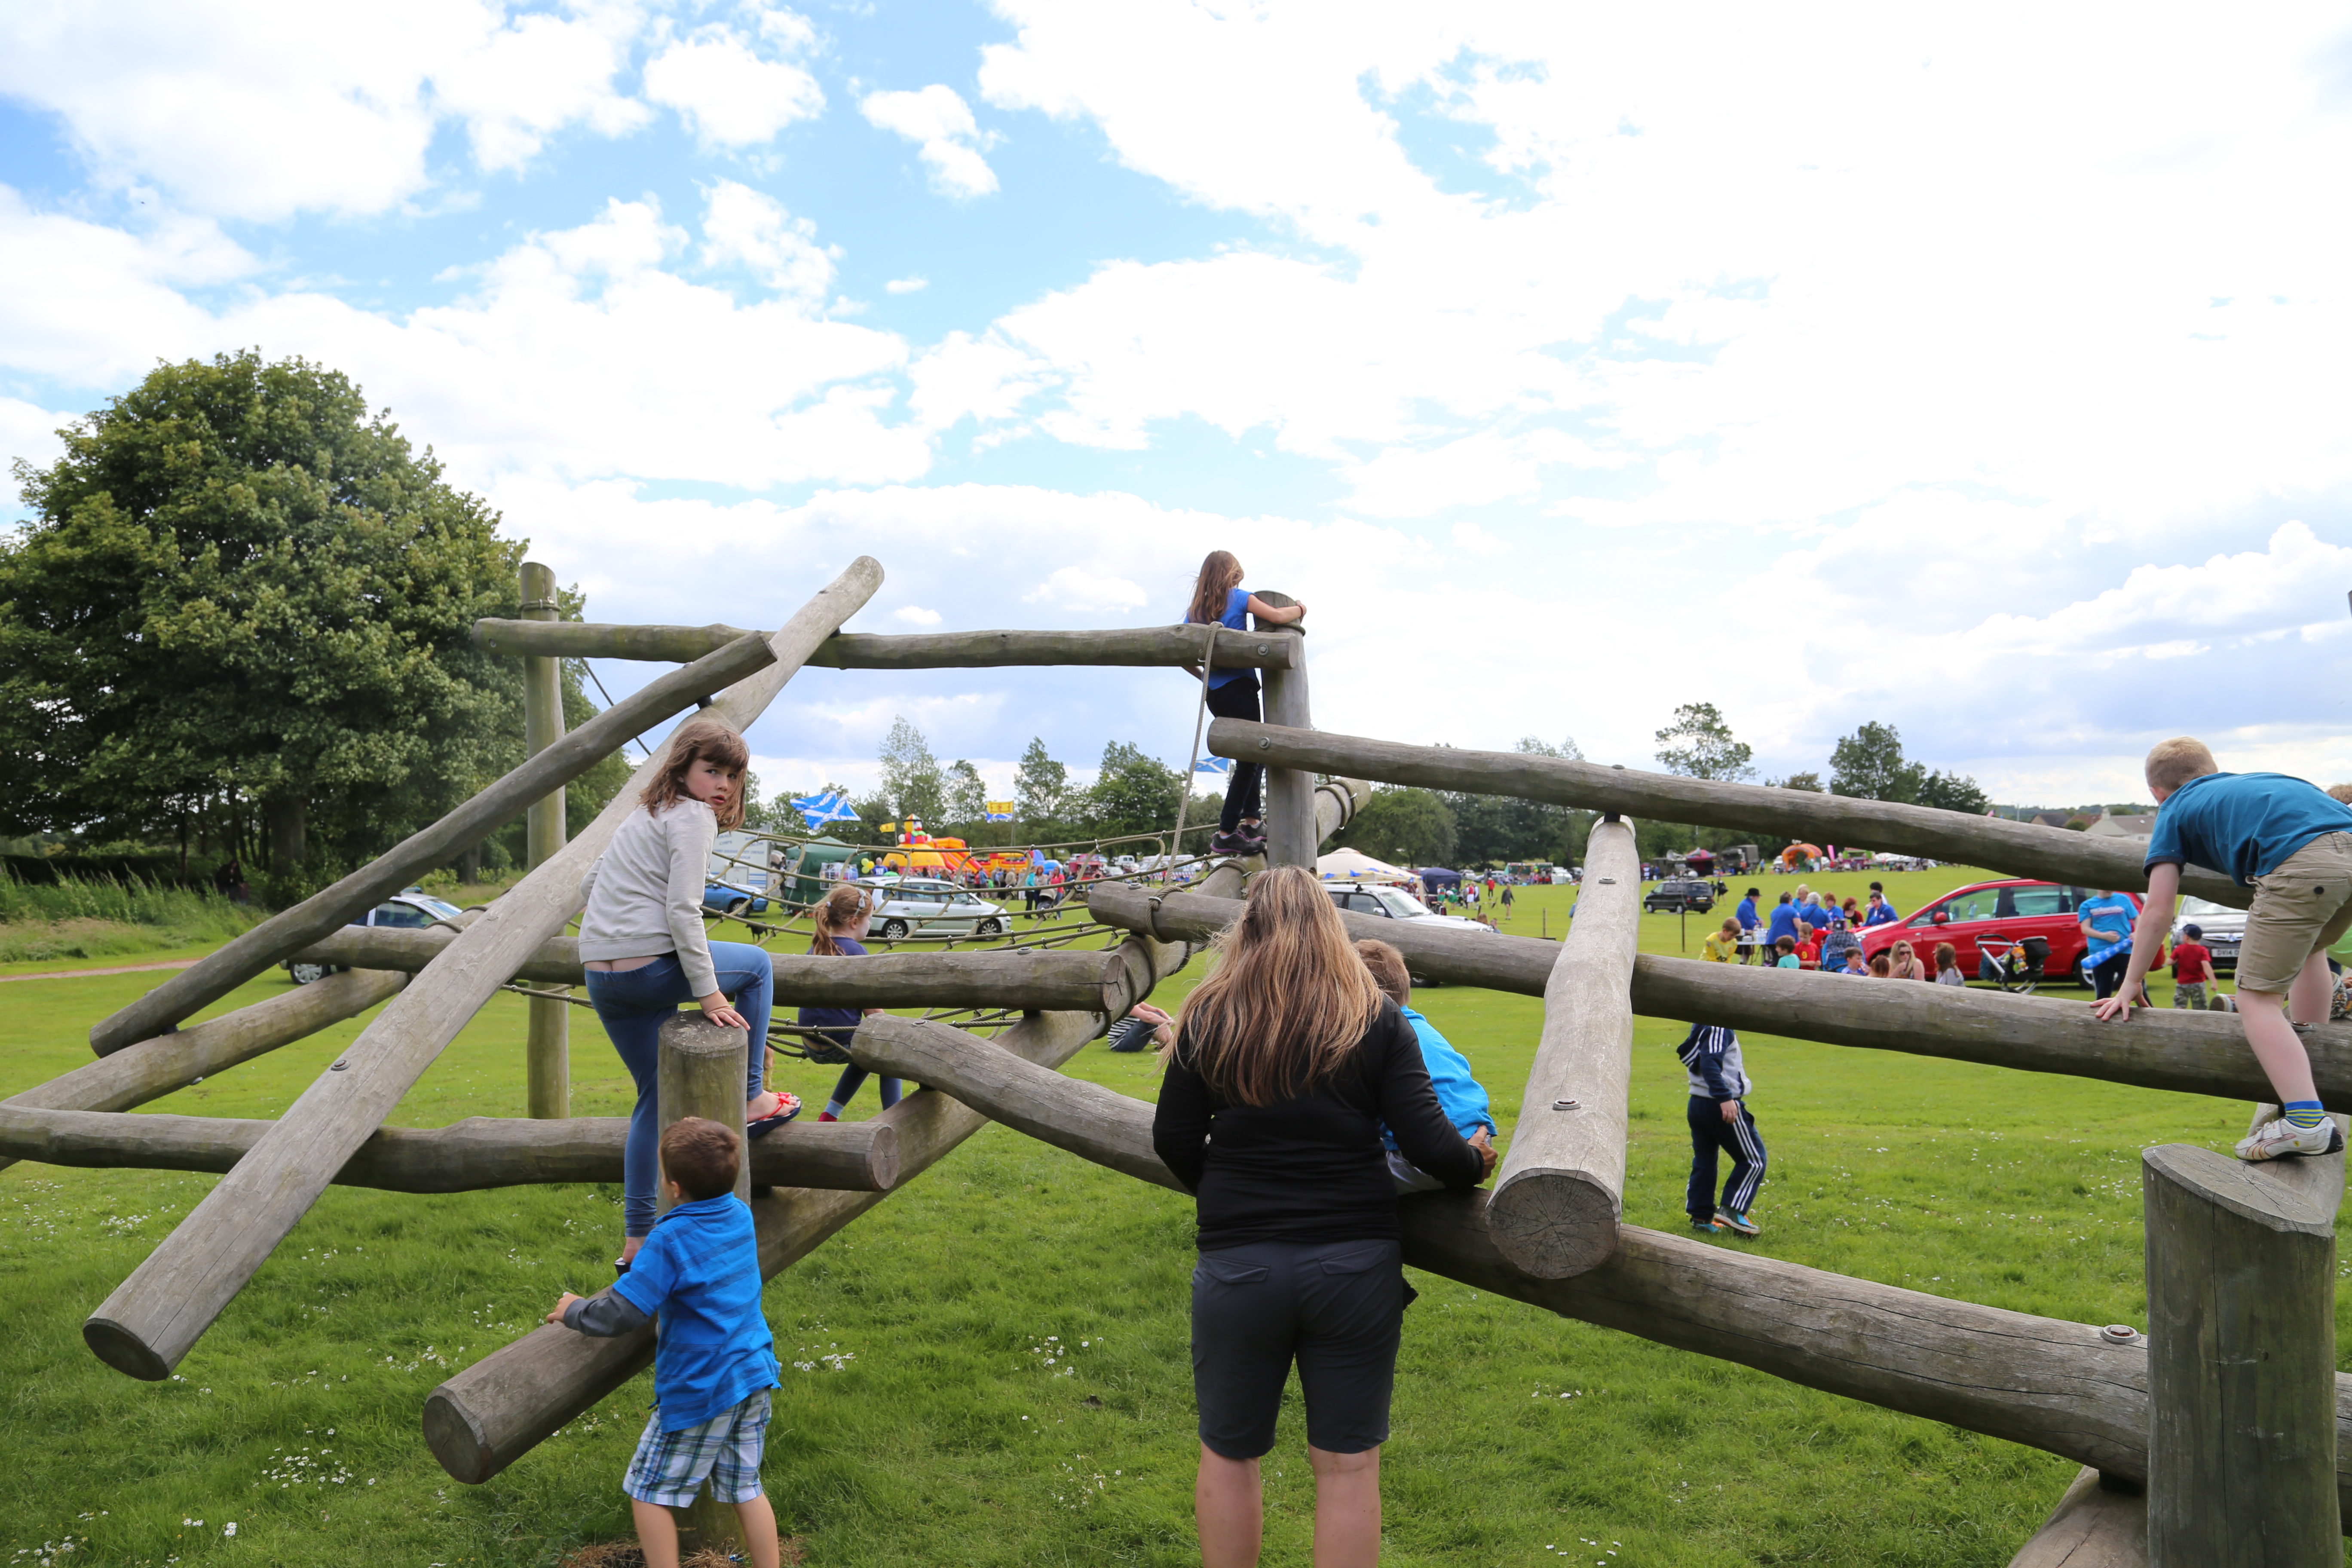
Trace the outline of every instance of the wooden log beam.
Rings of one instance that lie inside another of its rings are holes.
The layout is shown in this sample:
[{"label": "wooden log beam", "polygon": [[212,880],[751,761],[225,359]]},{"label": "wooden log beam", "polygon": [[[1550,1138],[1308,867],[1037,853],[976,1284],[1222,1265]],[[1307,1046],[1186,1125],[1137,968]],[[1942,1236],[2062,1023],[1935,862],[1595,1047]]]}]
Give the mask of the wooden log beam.
[{"label": "wooden log beam", "polygon": [[[636,795],[661,762],[649,759],[583,834],[500,898],[371,1024],[339,1060],[292,1104],[247,1157],[202,1200],[83,1326],[85,1341],[101,1360],[131,1375],[159,1381],[174,1366],[310,1206],[326,1184],[501,984],[579,909],[581,879],[623,821],[636,808]],[[740,731],[750,726],[819,641],[869,599],[882,580],[879,563],[862,556],[780,629],[766,649],[765,667],[729,689],[708,712]],[[590,731],[585,726],[541,757],[553,755]]]},{"label": "wooden log beam", "polygon": [[[482,1360],[441,1385],[427,1400],[423,1422],[428,1446],[452,1477],[469,1485],[486,1481],[635,1374],[652,1357],[651,1335],[595,1341],[547,1325]],[[1128,982],[1114,1010],[1036,1013],[991,1042],[991,1047],[1048,1068],[1061,1065],[1190,958],[1191,945],[1139,934],[1117,950]],[[779,1186],[754,1194],[751,1206],[760,1230],[762,1276],[769,1279],[803,1258],[887,1194],[848,1196],[805,1187]],[[984,1118],[954,1099],[927,1087],[864,1124],[895,1127],[900,1139],[900,1183],[929,1168],[984,1123]],[[1202,884],[1210,896],[1230,901],[1242,887],[1242,869],[1231,862],[1218,867]],[[1325,810],[1337,814],[1340,804],[1327,801]]]},{"label": "wooden log beam", "polygon": [[1546,985],[1542,1034],[1487,1209],[1489,1229],[1505,1258],[1535,1279],[1558,1279],[1589,1270],[1606,1259],[1615,1247],[1625,1172],[1633,1016],[1631,984],[1639,935],[1641,869],[1633,826],[1620,819],[1594,824],[1588,843],[1586,873],[1572,928],[1561,942]]},{"label": "wooden log beam", "polygon": [[[735,1194],[748,1204],[751,1190],[750,1145],[744,1131],[745,1095],[750,1049],[747,1029],[717,1026],[697,1011],[675,1013],[659,1026],[657,1040],[657,1117],[662,1131],[679,1120],[695,1116],[732,1129],[740,1160]],[[665,1179],[656,1177],[656,1213],[666,1213],[674,1205]]]},{"label": "wooden log beam", "polygon": [[[331,1177],[336,1184],[414,1193],[455,1193],[519,1185],[622,1181],[626,1118],[520,1119],[471,1118],[436,1129],[379,1128]],[[227,1173],[273,1126],[269,1121],[29,1108],[0,1103],[0,1157],[68,1166]],[[797,1185],[831,1190],[887,1191],[898,1178],[898,1142],[893,1128],[871,1122],[817,1123],[813,1119],[791,1122],[751,1143],[751,1181],[762,1185]]]},{"label": "wooden log beam", "polygon": [[[842,633],[827,639],[807,661],[811,666],[865,669],[1053,666],[1179,667],[1198,664],[1208,646],[1207,629],[1199,625],[1067,631],[979,631],[897,636]],[[698,627],[484,619],[475,622],[474,642],[486,651],[520,657],[598,658],[685,663],[746,634],[740,628],[718,625]],[[1215,650],[1215,668],[1288,668],[1302,655],[1296,640],[1280,640],[1270,632],[1219,635]]]},{"label": "wooden log beam", "polygon": [[[2239,1021],[2232,1016],[2184,1010],[2138,1009],[2124,1020],[2100,1023],[2084,1002],[2006,994],[1989,990],[1860,980],[1643,954],[1634,961],[1632,1005],[1636,1015],[1708,1023],[1839,1046],[1922,1055],[2031,1071],[2057,1072],[2147,1088],[2251,1100],[2266,1093],[2266,1080],[2245,1047]],[[1417,932],[1411,923],[1343,913],[1351,937],[1374,937],[1396,944],[1417,977],[1531,995],[1542,995],[1559,946],[1540,940],[1446,930]],[[1089,889],[1089,909],[1097,919],[1125,929],[1151,930],[1171,939],[1206,942],[1237,916],[1238,907],[1184,893],[1163,895],[1154,910],[1139,889],[1103,883]],[[2352,1025],[2322,1025],[2302,1035],[2322,1096],[2333,1103],[2352,1102]]]},{"label": "wooden log beam", "polygon": [[[569,1007],[562,995],[529,999],[526,1049],[526,1106],[530,1116],[560,1120],[570,1116]],[[524,658],[523,685],[526,748],[533,755],[558,742],[564,731],[561,660],[542,656]],[[535,869],[561,848],[567,833],[565,792],[561,787],[531,802],[527,811],[527,868]],[[519,573],[520,601],[526,620],[551,624],[561,616],[553,572],[541,563],[524,562]]]},{"label": "wooden log beam", "polygon": [[[1270,866],[1294,865],[1313,868],[1322,836],[1315,829],[1315,773],[1286,767],[1268,768],[1265,779],[1265,862]],[[1312,727],[1303,626],[1295,623],[1286,626],[1261,627],[1255,636],[1286,638],[1300,645],[1300,656],[1284,668],[1269,669],[1264,684],[1263,715],[1269,723],[1305,730]],[[1278,609],[1296,603],[1288,595],[1267,590],[1255,595]]]},{"label": "wooden log beam", "polygon": [[[386,1000],[408,983],[408,974],[356,969],[274,995],[231,1013],[132,1045],[1,1101],[10,1108],[117,1112],[159,1099],[201,1079],[316,1033]],[[0,1171],[14,1162],[14,1157],[0,1156]]]},{"label": "wooden log beam", "polygon": [[[2179,1143],[2151,1148],[2143,1154],[2150,1405],[2147,1526],[2150,1561],[2160,1568],[2223,1563],[2291,1566],[2342,1561],[2335,1328],[2336,1220],[2346,1180],[2340,1134],[2336,1153],[2253,1165],[2218,1152]],[[2256,1111],[2256,1124],[2278,1112],[2265,1105]]]},{"label": "wooden log beam", "polygon": [[[860,958],[772,953],[775,1000],[798,1005],[912,1007],[967,1006],[1032,1011],[1099,1010],[1114,1006],[1125,983],[1121,966],[1112,952],[1025,948],[947,952],[877,953]],[[296,955],[300,962],[420,972],[456,940],[456,932],[441,928],[401,929],[348,927]],[[577,984],[584,982],[575,938],[557,937],[543,942],[516,971],[515,979],[545,984]]]},{"label": "wooden log beam", "polygon": [[100,1057],[166,1030],[327,934],[528,808],[531,801],[586,772],[635,731],[689,707],[698,699],[775,660],[765,643],[740,640],[633,693],[561,741],[532,756],[438,821],[299,904],[267,919],[92,1027],[92,1047]]},{"label": "wooden log beam", "polygon": [[2144,1487],[2104,1476],[2097,1468],[2085,1466],[2078,1473],[2048,1519],[2012,1559],[2008,1568],[2147,1568],[2147,1508]]},{"label": "wooden log beam", "polygon": [[[1649,773],[1530,754],[1425,747],[1218,717],[1209,725],[1207,747],[1213,754],[1263,764],[1360,775],[1384,783],[1528,799],[1652,820],[1730,828],[1783,839],[1846,843],[2092,888],[2145,889],[2145,840],[2091,835],[1927,807]],[[2182,890],[2236,908],[2247,908],[2253,892],[2216,869],[2187,867]]]}]

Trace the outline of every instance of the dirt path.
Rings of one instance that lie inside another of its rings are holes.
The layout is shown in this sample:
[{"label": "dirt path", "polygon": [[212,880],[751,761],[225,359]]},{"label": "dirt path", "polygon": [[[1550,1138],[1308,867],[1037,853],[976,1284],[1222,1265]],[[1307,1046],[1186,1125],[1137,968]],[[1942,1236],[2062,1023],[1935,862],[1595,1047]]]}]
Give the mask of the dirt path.
[{"label": "dirt path", "polygon": [[190,959],[142,964],[19,974],[0,976],[0,983],[75,977],[110,975],[122,973],[184,969],[192,966],[201,960]]}]

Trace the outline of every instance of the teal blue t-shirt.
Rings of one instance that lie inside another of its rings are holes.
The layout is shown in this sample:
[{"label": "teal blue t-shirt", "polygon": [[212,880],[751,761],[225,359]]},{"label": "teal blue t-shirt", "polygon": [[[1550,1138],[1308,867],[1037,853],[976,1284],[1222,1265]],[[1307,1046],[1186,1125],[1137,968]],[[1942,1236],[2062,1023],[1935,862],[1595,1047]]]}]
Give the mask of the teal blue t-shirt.
[{"label": "teal blue t-shirt", "polygon": [[2077,921],[2087,921],[2096,934],[2106,943],[2117,942],[2130,936],[2137,917],[2137,910],[2128,900],[2118,894],[2107,894],[2084,901],[2076,910]]},{"label": "teal blue t-shirt", "polygon": [[2189,781],[2160,805],[2145,863],[2149,868],[2160,864],[2194,864],[2226,872],[2243,886],[2271,872],[2305,845],[2328,833],[2352,831],[2352,810],[2307,781],[2271,773],[2238,773],[2206,774]]},{"label": "teal blue t-shirt", "polygon": [[714,1197],[680,1204],[662,1215],[613,1292],[658,1321],[655,1365],[655,1395],[665,1433],[699,1425],[759,1391],[775,1386],[779,1371],[771,1331],[763,1316],[756,1231],[751,1212],[730,1191]]}]

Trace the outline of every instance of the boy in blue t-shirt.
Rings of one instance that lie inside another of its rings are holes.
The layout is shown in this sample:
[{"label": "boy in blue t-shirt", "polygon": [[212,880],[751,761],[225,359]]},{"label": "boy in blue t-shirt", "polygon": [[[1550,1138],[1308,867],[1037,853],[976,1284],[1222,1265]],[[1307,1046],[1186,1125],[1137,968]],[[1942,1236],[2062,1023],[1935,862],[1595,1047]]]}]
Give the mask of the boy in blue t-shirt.
[{"label": "boy in blue t-shirt", "polygon": [[2339,1133],[2325,1112],[2297,1028],[2327,1021],[2332,984],[2326,952],[2352,928],[2352,809],[2305,781],[2273,773],[2224,774],[2201,742],[2183,736],[2158,743],[2147,758],[2146,775],[2159,809],[2146,859],[2149,889],[2137,919],[2132,956],[2119,992],[2095,1004],[2099,1018],[2126,1014],[2168,930],[2186,863],[2220,870],[2255,889],[2239,958],[2237,1003],[2247,1041],[2278,1096],[2283,1114],[2239,1142],[2236,1152],[2246,1161],[2327,1152],[2342,1145]]},{"label": "boy in blue t-shirt", "polygon": [[[1486,1091],[1475,1078],[1468,1061],[1426,1018],[1410,1006],[1411,979],[1402,953],[1390,943],[1366,939],[1354,945],[1385,995],[1394,1001],[1415,1033],[1442,1110],[1459,1133],[1475,1146],[1490,1149],[1496,1128]],[[1381,1133],[1388,1152],[1388,1163],[1399,1194],[1443,1190],[1445,1183],[1418,1168],[1402,1153],[1391,1131],[1383,1124]]]},{"label": "boy in blue t-shirt", "polygon": [[664,1131],[658,1149],[673,1206],[660,1217],[627,1271],[607,1294],[586,1300],[566,1291],[546,1321],[591,1335],[608,1338],[632,1333],[658,1318],[655,1368],[656,1404],[624,1481],[647,1568],[677,1568],[677,1523],[668,1510],[689,1506],[707,1476],[716,1500],[733,1504],[755,1568],[780,1568],[780,1549],[772,1509],[763,1494],[759,1473],[779,1366],[761,1305],[761,1282],[755,1230],[751,1212],[734,1194],[741,1154],[737,1132],[713,1121],[688,1116]]}]

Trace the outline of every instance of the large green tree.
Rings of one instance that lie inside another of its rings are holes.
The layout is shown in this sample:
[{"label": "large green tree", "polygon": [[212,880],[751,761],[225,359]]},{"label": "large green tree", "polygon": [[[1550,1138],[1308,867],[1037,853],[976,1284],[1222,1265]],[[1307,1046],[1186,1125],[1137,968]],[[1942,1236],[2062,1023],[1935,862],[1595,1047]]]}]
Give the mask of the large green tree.
[{"label": "large green tree", "polygon": [[252,352],[157,367],[140,385],[62,432],[66,451],[54,464],[15,468],[30,521],[0,544],[0,831],[80,831],[146,836],[209,814],[263,823],[279,887],[299,886],[303,860],[362,857],[446,809],[520,756],[520,676],[509,662],[473,650],[467,631],[477,616],[515,614],[520,544],[499,538],[495,512],[446,483],[430,449],[419,453],[345,376],[299,359],[269,363]]},{"label": "large green tree", "polygon": [[1421,788],[1377,788],[1348,825],[1342,837],[1345,844],[1378,859],[1406,868],[1448,864],[1454,857],[1457,840],[1454,810],[1438,794]]},{"label": "large green tree", "polygon": [[[1166,830],[1173,826],[1180,791],[1177,772],[1129,742],[1107,743],[1096,782],[1086,791],[1082,810],[1084,825],[1090,833],[1105,837]],[[1137,852],[1137,846],[1125,846],[1119,852]]]},{"label": "large green tree", "polygon": [[1675,709],[1671,724],[1654,733],[1659,747],[1655,758],[1672,773],[1696,778],[1736,782],[1753,776],[1752,748],[1736,740],[1718,709],[1713,703],[1686,703]]},{"label": "large green tree", "polygon": [[1852,734],[1837,741],[1831,756],[1831,794],[1900,803],[1916,801],[1927,775],[1924,764],[1906,760],[1896,727],[1866,721]]},{"label": "large green tree", "polygon": [[919,818],[928,826],[945,826],[947,801],[947,778],[922,731],[902,716],[896,717],[879,752],[882,777],[877,802],[901,819]]}]

